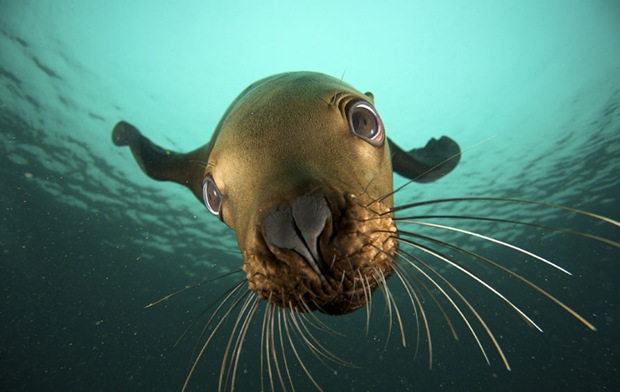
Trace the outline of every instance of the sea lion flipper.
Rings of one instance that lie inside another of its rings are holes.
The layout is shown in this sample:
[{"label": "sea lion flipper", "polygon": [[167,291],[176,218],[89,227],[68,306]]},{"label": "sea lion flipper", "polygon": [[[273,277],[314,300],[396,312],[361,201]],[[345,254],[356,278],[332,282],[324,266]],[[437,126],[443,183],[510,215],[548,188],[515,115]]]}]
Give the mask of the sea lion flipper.
[{"label": "sea lion flipper", "polygon": [[434,181],[447,174],[455,168],[460,160],[460,147],[455,141],[443,135],[439,140],[433,138],[429,140],[425,147],[411,150],[407,152],[402,149],[391,140],[388,139],[390,149],[392,156],[392,165],[395,172],[414,181],[423,183]]},{"label": "sea lion flipper", "polygon": [[112,140],[116,146],[129,146],[136,161],[144,172],[153,179],[161,181],[172,181],[187,186],[195,194],[198,199],[202,200],[202,178],[210,150],[206,148],[201,148],[186,154],[174,152],[163,148],[154,143],[146,137],[142,135],[136,127],[124,121],[120,121],[115,126],[112,132]]}]

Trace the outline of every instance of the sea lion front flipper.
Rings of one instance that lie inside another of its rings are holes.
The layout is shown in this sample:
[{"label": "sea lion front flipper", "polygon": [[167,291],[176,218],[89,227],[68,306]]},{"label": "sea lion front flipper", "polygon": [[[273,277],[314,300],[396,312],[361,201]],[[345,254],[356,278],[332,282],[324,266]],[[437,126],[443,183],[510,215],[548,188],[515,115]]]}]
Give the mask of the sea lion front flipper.
[{"label": "sea lion front flipper", "polygon": [[443,135],[439,140],[433,138],[429,140],[425,147],[406,152],[393,142],[392,140],[388,139],[389,146],[392,156],[392,164],[394,172],[399,174],[414,181],[424,183],[434,181],[447,174],[455,168],[460,160],[460,148],[455,141]]},{"label": "sea lion front flipper", "polygon": [[211,148],[202,147],[186,154],[174,152],[160,147],[144,136],[140,132],[136,127],[124,121],[120,121],[115,126],[112,132],[112,140],[116,146],[129,146],[135,159],[143,171],[151,178],[161,181],[172,181],[187,186],[195,194],[198,199],[202,201],[202,182],[208,156]]}]

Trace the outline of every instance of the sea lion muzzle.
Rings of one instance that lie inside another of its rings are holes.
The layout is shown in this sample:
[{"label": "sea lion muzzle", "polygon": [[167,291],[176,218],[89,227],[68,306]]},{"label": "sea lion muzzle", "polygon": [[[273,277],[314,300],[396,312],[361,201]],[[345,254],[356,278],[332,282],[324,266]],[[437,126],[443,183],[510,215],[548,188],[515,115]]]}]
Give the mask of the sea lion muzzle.
[{"label": "sea lion muzzle", "polygon": [[[293,308],[304,312],[317,310],[331,314],[342,314],[350,312],[364,305],[378,285],[391,275],[397,247],[397,243],[394,237],[396,229],[387,205],[372,201],[367,197],[352,195],[328,196],[321,190],[313,190],[298,197],[290,204],[281,204],[268,211],[261,220],[258,236],[262,236],[261,241],[254,241],[254,247],[243,251],[246,262],[243,268],[248,280],[249,288],[265,299],[284,308]],[[387,213],[381,217],[379,210]]]}]

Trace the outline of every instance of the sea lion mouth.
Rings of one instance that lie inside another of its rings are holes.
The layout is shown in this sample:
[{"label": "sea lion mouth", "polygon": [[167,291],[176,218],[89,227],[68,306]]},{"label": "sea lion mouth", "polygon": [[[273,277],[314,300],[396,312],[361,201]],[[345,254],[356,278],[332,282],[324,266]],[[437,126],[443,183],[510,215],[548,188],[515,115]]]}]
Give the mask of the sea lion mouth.
[{"label": "sea lion mouth", "polygon": [[244,253],[244,270],[248,279],[248,286],[262,298],[278,306],[308,312],[316,310],[330,314],[344,314],[364,306],[375,289],[391,275],[397,246],[395,235],[396,229],[388,206],[365,195],[344,194],[338,195],[322,190],[314,190],[299,197],[289,204],[280,204],[265,214],[259,226],[261,241],[257,241],[256,246]]}]

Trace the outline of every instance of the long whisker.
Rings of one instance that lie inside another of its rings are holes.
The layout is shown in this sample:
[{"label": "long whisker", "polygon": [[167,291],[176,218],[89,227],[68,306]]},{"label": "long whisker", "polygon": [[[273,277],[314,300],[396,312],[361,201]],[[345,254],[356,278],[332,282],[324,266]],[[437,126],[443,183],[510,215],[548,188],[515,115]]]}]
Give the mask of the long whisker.
[{"label": "long whisker", "polygon": [[365,300],[366,317],[366,321],[365,330],[367,335],[369,333],[370,325],[370,318],[372,306],[370,301],[371,301],[372,296],[370,292],[370,288],[368,284],[367,278],[362,275],[360,270],[357,271],[360,280]]},{"label": "long whisker", "polygon": [[[482,326],[489,337],[492,341],[494,346],[499,354],[507,370],[511,370],[509,363],[492,331],[470,302],[465,298],[457,288],[453,285],[440,273],[419,258],[406,252],[403,252],[409,257],[405,259],[420,272],[423,271],[418,267],[409,258],[410,258],[421,264],[448,286],[463,302]],[[434,279],[429,280],[439,289],[453,306],[466,324],[471,334],[475,340],[479,348],[487,363],[490,364],[490,361],[475,330],[459,307],[452,299],[438,284]]]},{"label": "long whisker", "polygon": [[561,209],[597,219],[606,222],[615,226],[620,227],[620,222],[607,217],[582,210],[560,205],[537,201],[523,199],[503,198],[481,197],[462,197],[460,198],[447,198],[411,203],[406,204],[392,208],[388,211],[381,214],[392,213],[420,206],[434,204],[467,201],[488,201],[507,202],[529,204],[543,206],[556,209]]},{"label": "long whisker", "polygon": [[272,392],[274,390],[274,386],[272,374],[271,365],[268,346],[269,344],[268,331],[269,319],[272,312],[272,308],[274,305],[270,302],[271,296],[270,294],[264,313],[261,334],[261,360],[260,358],[261,366],[261,390],[265,390],[264,383],[264,372],[265,354],[267,354],[267,365],[270,384]]},{"label": "long whisker", "polygon": [[270,317],[270,324],[268,329],[269,335],[268,333],[270,348],[270,353],[275,366],[276,374],[280,382],[280,384],[283,390],[286,390],[286,386],[283,379],[276,348],[274,334],[275,336],[275,323],[276,313],[281,309],[278,307],[273,305]]},{"label": "long whisker", "polygon": [[299,313],[294,311],[292,305],[288,304],[290,310],[289,314],[292,324],[295,328],[293,332],[297,331],[299,337],[309,349],[315,357],[316,357],[324,364],[329,367],[329,365],[322,358],[343,366],[351,367],[355,367],[350,363],[340,358],[324,347],[304,323],[302,318],[298,319]]},{"label": "long whisker", "polygon": [[380,202],[384,200],[388,197],[395,194],[403,189],[420,178],[431,172],[447,162],[456,158],[460,156],[464,153],[485,143],[491,140],[497,136],[495,135],[492,136],[461,151],[449,157],[427,170],[415,177],[416,178],[411,179],[402,185],[391,192],[388,193],[381,198],[376,201]]},{"label": "long whisker", "polygon": [[437,258],[454,267],[476,281],[489,290],[505,302],[526,320],[534,327],[541,332],[543,331],[530,317],[501,293],[488,283],[481,278],[450,258],[441,254],[426,246],[405,239],[399,238],[399,241],[410,245]]},{"label": "long whisker", "polygon": [[[217,333],[222,325],[228,318],[238,305],[250,291],[246,286],[246,291],[239,296],[224,314],[221,319],[216,325],[199,352],[187,374],[186,379],[182,388],[182,392],[186,390],[190,380],[197,366],[204,354],[210,342]],[[199,340],[201,339],[207,328],[221,309],[228,301],[233,296],[237,293],[242,286],[243,281],[233,290],[217,308],[209,319],[200,335]]]},{"label": "long whisker", "polygon": [[490,364],[490,361],[482,344],[477,334],[465,315],[449,294],[432,278],[411,260],[414,260],[426,268],[443,282],[459,297],[480,323],[490,338],[508,370],[510,370],[509,364],[499,344],[490,329],[475,309],[459,291],[445,277],[419,258],[405,251],[401,251],[405,256],[400,255],[406,260],[408,264],[419,272],[435,286],[444,296],[450,303],[460,316],[465,323],[478,346],[487,363]]},{"label": "long whisker", "polygon": [[[226,381],[228,381],[230,374],[230,366],[232,366],[232,360],[230,363],[228,360],[228,356],[231,348],[232,342],[236,334],[240,321],[245,313],[248,305],[255,294],[248,289],[237,301],[233,306],[236,307],[244,297],[245,299],[242,306],[237,315],[236,321],[230,335],[224,354],[222,358],[222,363],[220,371],[219,381],[218,388],[219,391],[223,390],[222,386],[223,382],[223,378],[226,371],[226,364],[229,364],[228,368],[228,372],[226,376]],[[239,335],[236,336],[239,338]],[[226,389],[226,386],[223,387]],[[234,379],[233,382],[234,385]]]},{"label": "long whisker", "polygon": [[[509,243],[487,236],[474,232],[454,227],[436,224],[427,222],[406,220],[400,223],[414,224],[417,225],[437,228],[457,232],[479,238],[517,251],[527,255],[563,272],[568,275],[573,276],[570,272],[558,265],[540,256]],[[400,230],[398,231],[400,232],[407,233]]]},{"label": "long whisker", "polygon": [[[227,389],[227,385],[229,380],[231,381],[231,390],[234,390],[234,386],[239,359],[240,354],[250,322],[253,317],[260,299],[254,292],[250,292],[250,294],[246,299],[240,311],[239,312],[223,357],[221,370],[220,373],[220,389],[221,391],[222,377],[224,373],[226,363],[229,349],[240,322],[242,319],[243,321],[240,327],[231,356],[230,361],[228,361],[228,368],[226,376],[226,384],[223,389]],[[230,377],[231,371],[232,366],[232,377]]]},{"label": "long whisker", "polygon": [[[415,320],[416,328],[416,342],[414,354],[414,359],[416,359],[418,355],[420,346],[421,337],[420,318],[420,314],[424,312],[422,301],[417,296],[412,294],[416,294],[415,287],[414,289],[415,284],[412,285],[405,276],[406,270],[402,269],[399,263],[393,263],[394,272],[401,283],[405,288],[411,304]],[[425,324],[425,328],[427,327]]]},{"label": "long whisker", "polygon": [[298,362],[305,373],[312,383],[318,390],[322,392],[323,390],[318,383],[314,378],[311,373],[306,366],[304,362],[301,358],[293,341],[291,336],[291,332],[289,329],[288,323],[284,323],[284,327],[286,330],[286,335],[289,341],[290,346]]},{"label": "long whisker", "polygon": [[296,313],[303,317],[305,322],[309,324],[314,328],[330,334],[340,336],[344,336],[344,334],[334,330],[328,326],[322,321],[318,318],[316,314],[312,311],[302,298],[298,296],[298,302],[301,306],[304,311]]},{"label": "long whisker", "polygon": [[[406,335],[404,331],[404,327],[403,324],[398,305],[385,281],[385,276],[381,271],[377,271],[379,272],[383,282],[384,282],[384,286],[389,300],[393,305],[397,321],[400,329],[401,335],[401,343],[403,347],[406,347]],[[387,346],[387,340],[386,343]]]},{"label": "long whisker", "polygon": [[526,284],[544,296],[552,301],[592,330],[596,332],[596,327],[579,314],[574,310],[554,296],[546,291],[542,288],[519,274],[485,257],[479,254],[446,242],[430,237],[414,233],[406,232],[406,235],[418,238],[438,244],[450,248],[471,256],[500,270]]},{"label": "long whisker", "polygon": [[417,283],[415,286],[411,285],[414,292],[418,285],[421,285],[440,311],[445,320],[448,325],[455,340],[459,340],[458,335],[454,326],[451,320],[446,311],[439,301],[427,285],[414,273],[409,273],[409,270],[403,268],[400,272],[407,281],[410,285],[409,279],[415,279]]},{"label": "long whisker", "polygon": [[419,327],[418,308],[422,318],[426,333],[428,343],[429,353],[429,369],[433,368],[432,367],[433,359],[432,352],[433,352],[431,335],[430,331],[430,327],[421,301],[418,297],[415,291],[408,281],[403,277],[401,272],[397,267],[394,270],[397,276],[403,285],[409,297],[416,316],[417,334],[416,345],[416,349],[414,354],[414,358],[417,356],[419,344],[420,337],[419,333],[420,329]]},{"label": "long whisker", "polygon": [[[196,351],[199,347],[199,343],[202,339],[208,328],[211,323],[224,305],[234,297],[244,285],[246,283],[246,279],[244,279],[238,283],[226,292],[210,305],[201,312],[183,332],[176,341],[173,347],[176,347],[188,332],[213,305],[219,303],[219,304],[203,328],[198,338],[190,356],[190,358],[195,358]],[[188,373],[192,365],[191,359],[188,367]]]},{"label": "long whisker", "polygon": [[[177,347],[178,345],[186,335],[200,320],[212,307],[216,305],[228,300],[231,293],[248,281],[244,278],[230,289],[225,292],[214,301],[206,307],[196,316],[194,318],[190,324],[188,325],[177,339],[173,345],[173,347]],[[195,351],[195,349],[192,353],[192,358]]]},{"label": "long whisker", "polygon": [[465,215],[420,215],[416,216],[399,217],[394,219],[396,222],[409,220],[430,219],[455,219],[472,220],[497,222],[509,224],[515,224],[532,227],[558,232],[564,233],[594,240],[611,245],[616,247],[620,247],[620,243],[606,238],[591,234],[567,229],[560,227],[544,225],[517,220],[498,218],[493,218]]},{"label": "long whisker", "polygon": [[172,297],[182,293],[186,291],[200,286],[206,283],[212,282],[234,274],[242,271],[241,268],[233,271],[220,275],[216,277],[212,278],[196,283],[185,286],[184,288],[172,293],[167,295],[160,299],[154,302],[150,303],[144,307],[145,309],[157,305],[162,302]]},{"label": "long whisker", "polygon": [[386,336],[386,341],[384,346],[384,350],[386,349],[389,342],[390,337],[392,333],[393,318],[392,307],[392,302],[389,297],[390,293],[386,288],[385,282],[381,281],[380,277],[377,276],[376,271],[373,272],[372,277],[377,285],[379,287],[380,287],[385,299],[385,307],[388,312],[388,330]]},{"label": "long whisker", "polygon": [[292,390],[295,391],[294,385],[292,379],[290,372],[290,368],[287,360],[286,353],[285,345],[282,332],[283,328],[282,327],[282,323],[284,323],[287,335],[290,341],[289,330],[287,324],[286,314],[284,309],[279,309],[277,314],[278,322],[278,328],[279,338],[282,356],[285,370]]}]

